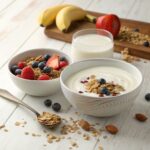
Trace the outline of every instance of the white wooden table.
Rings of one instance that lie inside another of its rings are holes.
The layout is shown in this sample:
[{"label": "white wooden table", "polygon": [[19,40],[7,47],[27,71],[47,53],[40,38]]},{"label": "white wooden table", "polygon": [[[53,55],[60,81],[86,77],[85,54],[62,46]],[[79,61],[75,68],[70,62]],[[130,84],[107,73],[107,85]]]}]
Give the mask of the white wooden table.
[{"label": "white wooden table", "polygon": [[[139,20],[147,22],[150,22],[150,0],[120,0],[116,1],[112,0],[43,0],[0,0],[0,88],[4,88],[8,90],[23,101],[32,106],[41,112],[46,111],[53,111],[49,108],[47,108],[42,104],[46,97],[32,97],[19,90],[11,81],[8,75],[7,68],[7,63],[12,56],[22,51],[32,48],[54,48],[67,53],[70,54],[70,45],[61,41],[47,38],[43,32],[43,28],[40,28],[37,22],[37,18],[41,10],[53,5],[66,2],[75,4],[87,9],[105,13],[115,13],[121,17]],[[72,149],[89,150],[97,150],[100,145],[102,146],[104,150],[150,150],[150,104],[144,100],[145,93],[150,92],[150,61],[146,63],[136,61],[135,65],[143,72],[144,80],[141,91],[133,106],[132,106],[126,111],[117,116],[110,118],[96,118],[83,115],[78,116],[74,113],[77,111],[72,108],[62,95],[61,92],[59,94],[48,97],[54,100],[53,101],[62,103],[63,111],[59,114],[65,118],[73,117],[74,119],[83,118],[93,123],[100,123],[99,127],[102,127],[106,124],[111,123],[117,125],[119,129],[119,133],[114,136],[102,131],[102,135],[98,138],[92,138],[88,141],[83,140],[82,136],[77,134],[71,134],[72,140],[78,143],[79,147]],[[6,127],[0,130],[0,150],[50,150],[68,150],[70,146],[70,140],[65,139],[57,143],[48,144],[46,140],[46,133],[43,132],[43,128],[35,121],[35,116],[30,112],[11,103],[0,97],[0,124],[5,124]],[[149,118],[146,123],[138,123],[133,117],[135,113],[145,113]],[[24,128],[15,126],[15,121],[24,121],[22,120],[28,121]],[[33,137],[31,133],[36,133],[41,134],[41,137]],[[115,57],[120,57],[120,54],[115,54]],[[29,135],[25,135],[25,132],[29,132]],[[44,143],[48,146],[43,146]]]}]

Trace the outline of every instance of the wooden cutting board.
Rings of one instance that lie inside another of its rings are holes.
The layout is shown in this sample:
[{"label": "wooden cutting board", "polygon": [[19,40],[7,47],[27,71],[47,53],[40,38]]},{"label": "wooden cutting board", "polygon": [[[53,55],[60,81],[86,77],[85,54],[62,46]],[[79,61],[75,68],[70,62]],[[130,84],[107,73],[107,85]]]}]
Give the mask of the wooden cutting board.
[{"label": "wooden cutting board", "polygon": [[[48,37],[53,38],[59,40],[60,40],[71,43],[72,41],[72,37],[75,32],[84,29],[91,28],[95,28],[95,24],[89,22],[83,21],[79,22],[76,22],[72,24],[69,32],[67,33],[63,33],[55,26],[57,25],[48,26],[50,27],[45,28],[45,33]],[[124,48],[129,48],[129,51],[131,55],[133,55],[144,58],[149,59],[150,59],[150,47],[145,47],[141,45],[135,45],[127,42],[123,42],[115,40],[115,50],[116,52],[120,52]],[[137,28],[141,31],[139,32],[150,35],[150,23],[141,22],[132,20],[125,19],[121,19],[121,24],[122,26],[126,26],[132,28]],[[88,11],[89,13],[90,14],[98,17],[99,16],[103,15],[105,14],[94,12]]]}]

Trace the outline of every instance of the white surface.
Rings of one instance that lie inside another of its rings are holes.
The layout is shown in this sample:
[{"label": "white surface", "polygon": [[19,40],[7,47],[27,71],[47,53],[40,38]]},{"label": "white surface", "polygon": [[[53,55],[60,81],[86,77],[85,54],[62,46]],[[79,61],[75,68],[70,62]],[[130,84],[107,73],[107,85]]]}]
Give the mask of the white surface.
[{"label": "white surface", "polygon": [[[0,86],[9,90],[16,96],[32,106],[41,112],[44,111],[51,111],[51,109],[45,107],[43,104],[45,97],[37,98],[26,95],[15,86],[11,81],[7,73],[7,68],[6,68],[8,60],[15,54],[30,48],[36,48],[40,47],[51,48],[55,48],[63,51],[68,54],[70,54],[71,45],[57,40],[49,39],[43,34],[43,29],[38,26],[37,19],[39,12],[46,7],[60,3],[69,2],[90,10],[107,13],[115,13],[121,17],[133,19],[137,19],[143,21],[150,22],[150,11],[149,7],[150,3],[149,0],[132,0],[128,1],[122,0],[117,1],[111,0],[56,0],[58,1],[50,0],[0,0],[0,50]],[[60,102],[64,110],[60,114],[67,118],[72,117],[76,119],[79,118],[84,118],[92,122],[99,122],[101,127],[106,124],[112,123],[118,126],[120,132],[115,136],[113,136],[104,132],[100,137],[100,142],[93,138],[91,141],[85,141],[78,135],[72,134],[73,139],[77,141],[80,150],[98,150],[99,144],[106,150],[150,150],[150,104],[144,100],[145,93],[150,92],[150,85],[149,87],[150,79],[150,61],[147,63],[141,62],[134,63],[142,72],[144,76],[144,80],[141,91],[136,99],[134,104],[125,112],[115,117],[102,119],[82,115],[78,116],[73,113],[77,110],[72,109],[61,93],[51,97],[53,101]],[[33,150],[31,149],[39,150],[48,149],[57,150],[68,150],[70,145],[68,139],[59,143],[49,144],[45,147],[42,146],[46,141],[44,133],[42,137],[25,136],[23,132],[27,131],[41,133],[42,129],[33,119],[34,117],[31,113],[24,109],[18,107],[0,97],[0,124],[5,123],[9,132],[4,132],[4,129],[0,130],[0,150]],[[149,118],[146,123],[140,123],[133,119],[134,114],[138,112],[145,113]],[[28,123],[26,127],[17,127],[13,124],[17,121],[21,121],[22,119],[26,120]],[[103,135],[108,135],[107,139],[103,139]],[[119,58],[119,54],[115,54],[115,58]]]}]

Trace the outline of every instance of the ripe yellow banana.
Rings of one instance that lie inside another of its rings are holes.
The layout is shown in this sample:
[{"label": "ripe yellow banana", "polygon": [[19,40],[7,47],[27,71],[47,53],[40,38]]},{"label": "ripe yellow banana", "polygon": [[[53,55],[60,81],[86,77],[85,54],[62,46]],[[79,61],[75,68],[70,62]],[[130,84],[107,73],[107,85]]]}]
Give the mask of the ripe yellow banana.
[{"label": "ripe yellow banana", "polygon": [[86,11],[81,8],[74,6],[68,6],[64,8],[59,11],[56,17],[56,24],[59,30],[61,30],[63,32],[67,32],[67,31],[71,24],[71,22],[84,19],[86,14]]},{"label": "ripe yellow banana", "polygon": [[49,8],[45,10],[40,14],[39,18],[39,22],[40,26],[45,27],[52,24],[55,20],[56,16],[59,11],[65,7],[70,6],[72,6],[68,4],[64,4],[62,5],[57,5]]}]

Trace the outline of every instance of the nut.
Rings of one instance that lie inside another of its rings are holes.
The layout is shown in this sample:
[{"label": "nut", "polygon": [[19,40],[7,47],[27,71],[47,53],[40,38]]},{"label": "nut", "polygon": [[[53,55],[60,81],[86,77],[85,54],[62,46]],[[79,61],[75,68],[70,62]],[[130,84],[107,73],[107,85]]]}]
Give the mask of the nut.
[{"label": "nut", "polygon": [[91,125],[86,121],[82,119],[82,121],[81,119],[78,123],[81,128],[87,131],[90,131]]},{"label": "nut", "polygon": [[136,121],[137,120],[141,122],[145,122],[148,118],[143,114],[137,113],[139,114],[135,114]]},{"label": "nut", "polygon": [[111,124],[107,125],[105,127],[108,132],[112,134],[116,134],[118,132],[118,128],[115,126]]}]

